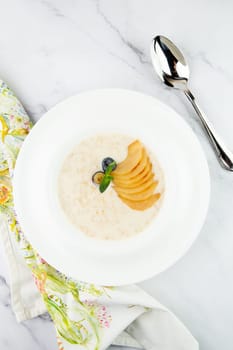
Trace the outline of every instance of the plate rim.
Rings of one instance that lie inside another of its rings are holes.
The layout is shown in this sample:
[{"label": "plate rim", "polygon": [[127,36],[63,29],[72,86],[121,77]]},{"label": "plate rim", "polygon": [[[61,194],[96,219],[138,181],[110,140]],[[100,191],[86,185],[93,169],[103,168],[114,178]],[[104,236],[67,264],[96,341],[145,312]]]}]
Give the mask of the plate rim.
[{"label": "plate rim", "polygon": [[[188,127],[196,141],[200,147],[199,148],[203,156],[202,159],[205,163],[206,171],[207,188],[206,197],[206,207],[203,213],[203,217],[199,224],[199,227],[192,239],[189,240],[187,246],[183,249],[183,253],[179,254],[176,259],[171,259],[161,271],[156,273],[157,274],[152,274],[146,271],[143,278],[138,279],[132,278],[131,280],[129,275],[127,280],[116,283],[116,281],[105,281],[101,282],[98,277],[95,281],[86,279],[84,280],[88,282],[109,285],[124,285],[130,283],[137,283],[152,277],[161,273],[166,270],[172,266],[184,256],[193,244],[197,238],[201,231],[201,229],[204,224],[208,210],[209,205],[210,193],[210,180],[209,169],[205,154],[198,138],[190,126],[183,117],[169,106],[162,102],[158,99],[153,96],[136,91],[127,89],[119,89],[112,88],[108,89],[98,89],[85,91],[81,93],[72,96],[60,102],[47,111],[39,120],[36,125],[49,114],[61,106],[61,105],[66,104],[71,100],[82,97],[84,95],[94,94],[102,93],[103,94],[111,92],[112,93],[129,93],[142,96],[144,98],[152,98],[154,103],[161,105],[163,109],[165,109],[181,120],[186,127]],[[15,203],[15,207],[17,207],[17,176],[14,176],[13,181],[13,194],[16,199]],[[27,142],[28,136],[23,143],[22,149],[27,147]],[[18,159],[22,159],[19,152],[19,157],[16,162],[15,172],[17,175],[17,165]],[[34,127],[33,128],[29,135],[32,133],[31,139],[33,136],[33,131]],[[53,262],[53,266],[56,267]],[[63,267],[61,270],[64,271]],[[38,249],[35,247],[36,251]]]}]

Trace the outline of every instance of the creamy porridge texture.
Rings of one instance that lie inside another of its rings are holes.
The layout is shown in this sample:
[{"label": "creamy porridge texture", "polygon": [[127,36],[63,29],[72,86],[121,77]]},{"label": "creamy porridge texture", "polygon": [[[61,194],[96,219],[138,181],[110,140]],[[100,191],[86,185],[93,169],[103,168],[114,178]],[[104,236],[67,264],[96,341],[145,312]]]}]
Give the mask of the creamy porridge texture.
[{"label": "creamy porridge texture", "polygon": [[[127,147],[134,139],[128,136],[115,134],[104,134],[90,137],[84,140],[72,150],[65,159],[60,172],[58,180],[58,194],[61,206],[69,221],[77,228],[87,235],[99,239],[123,239],[134,235],[144,230],[156,215],[161,204],[163,195],[151,208],[144,211],[133,210],[123,203],[117,195],[116,191],[110,186],[104,193],[100,193],[98,187],[93,184],[91,180],[93,174],[100,169],[102,159],[109,156],[116,160],[117,163],[122,161],[127,156]],[[164,180],[162,171],[154,155],[149,152],[150,157],[156,177],[159,182],[158,186],[156,190],[162,194],[164,190]]]}]

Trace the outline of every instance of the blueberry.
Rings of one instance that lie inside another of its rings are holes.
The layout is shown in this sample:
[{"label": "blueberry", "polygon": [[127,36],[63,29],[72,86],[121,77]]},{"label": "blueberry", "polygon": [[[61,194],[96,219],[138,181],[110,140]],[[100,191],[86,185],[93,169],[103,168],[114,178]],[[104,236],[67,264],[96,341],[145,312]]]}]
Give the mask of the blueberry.
[{"label": "blueberry", "polygon": [[92,182],[97,185],[99,185],[101,182],[104,176],[104,172],[100,171],[98,171],[94,173],[92,177]]},{"label": "blueberry", "polygon": [[[105,172],[108,166],[113,162],[114,162],[114,159],[110,157],[107,157],[103,159],[102,164],[102,168],[104,172]],[[116,163],[113,169],[114,171],[116,168]]]}]

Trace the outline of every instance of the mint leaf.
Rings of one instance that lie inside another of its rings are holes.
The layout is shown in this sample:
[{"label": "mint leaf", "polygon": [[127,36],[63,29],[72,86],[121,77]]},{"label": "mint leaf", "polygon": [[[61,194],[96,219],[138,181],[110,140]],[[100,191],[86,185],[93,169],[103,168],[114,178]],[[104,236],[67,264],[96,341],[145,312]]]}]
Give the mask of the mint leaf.
[{"label": "mint leaf", "polygon": [[102,193],[107,189],[110,184],[113,177],[108,175],[105,175],[100,184],[99,187],[100,192]]},{"label": "mint leaf", "polygon": [[99,191],[102,193],[107,189],[113,179],[113,176],[110,175],[112,171],[115,167],[116,166],[116,162],[114,161],[111,163],[110,163],[105,171],[105,174],[99,186]]},{"label": "mint leaf", "polygon": [[116,166],[116,162],[114,161],[111,163],[110,163],[105,171],[105,174],[108,175],[110,174],[115,167]]}]

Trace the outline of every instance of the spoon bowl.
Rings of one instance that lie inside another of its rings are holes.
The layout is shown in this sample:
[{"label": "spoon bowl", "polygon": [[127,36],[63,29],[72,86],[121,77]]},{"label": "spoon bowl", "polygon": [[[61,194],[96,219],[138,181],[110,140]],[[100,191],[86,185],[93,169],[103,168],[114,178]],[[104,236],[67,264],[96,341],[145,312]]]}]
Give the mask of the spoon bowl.
[{"label": "spoon bowl", "polygon": [[157,73],[163,82],[168,86],[183,90],[187,88],[187,84],[189,77],[189,68],[181,51],[167,38],[163,36],[156,36],[153,40],[151,46],[151,50],[152,62],[155,69]]}]

